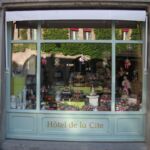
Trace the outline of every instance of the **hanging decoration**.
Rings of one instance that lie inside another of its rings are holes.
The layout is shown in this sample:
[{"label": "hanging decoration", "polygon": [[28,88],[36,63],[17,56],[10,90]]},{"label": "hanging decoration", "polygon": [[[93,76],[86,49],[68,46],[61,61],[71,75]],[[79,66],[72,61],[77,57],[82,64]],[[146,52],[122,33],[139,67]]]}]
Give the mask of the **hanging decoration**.
[{"label": "hanging decoration", "polygon": [[60,64],[60,59],[59,58],[55,58],[55,66],[59,66]]},{"label": "hanging decoration", "polygon": [[125,69],[129,69],[129,68],[131,65],[131,61],[127,58],[124,63],[124,65]]},{"label": "hanging decoration", "polygon": [[80,58],[79,59],[79,63],[80,61],[83,65],[85,62],[86,61],[87,61],[86,57],[82,54]]},{"label": "hanging decoration", "polygon": [[131,85],[129,81],[125,75],[124,78],[122,82],[123,92],[127,95],[129,95],[131,89]]},{"label": "hanging decoration", "polygon": [[42,65],[46,65],[47,63],[46,56],[43,56],[41,61]]}]

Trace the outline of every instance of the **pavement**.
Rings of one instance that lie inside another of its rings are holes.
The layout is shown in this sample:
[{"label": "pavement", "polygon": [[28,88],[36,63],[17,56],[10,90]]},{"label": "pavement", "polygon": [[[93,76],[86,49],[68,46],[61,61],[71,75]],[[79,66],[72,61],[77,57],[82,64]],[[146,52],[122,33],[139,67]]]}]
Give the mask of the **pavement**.
[{"label": "pavement", "polygon": [[9,139],[5,140],[1,143],[1,148],[0,150],[148,150],[146,143],[134,142],[125,142],[121,143],[115,142],[111,143],[113,142],[66,142],[60,141],[62,142],[54,141],[43,141],[25,140],[7,140]]}]

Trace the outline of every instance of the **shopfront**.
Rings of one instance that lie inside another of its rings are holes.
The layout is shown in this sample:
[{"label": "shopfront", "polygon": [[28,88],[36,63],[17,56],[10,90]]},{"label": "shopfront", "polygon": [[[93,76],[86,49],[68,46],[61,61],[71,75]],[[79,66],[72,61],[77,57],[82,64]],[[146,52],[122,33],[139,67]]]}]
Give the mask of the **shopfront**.
[{"label": "shopfront", "polygon": [[19,139],[56,140],[79,141],[145,141],[145,123],[147,86],[146,85],[147,81],[146,77],[147,69],[147,20],[146,11],[142,10],[37,10],[33,11],[6,11],[5,33],[6,37],[6,86],[7,92],[6,96],[7,118],[6,123],[7,125],[6,138]]}]

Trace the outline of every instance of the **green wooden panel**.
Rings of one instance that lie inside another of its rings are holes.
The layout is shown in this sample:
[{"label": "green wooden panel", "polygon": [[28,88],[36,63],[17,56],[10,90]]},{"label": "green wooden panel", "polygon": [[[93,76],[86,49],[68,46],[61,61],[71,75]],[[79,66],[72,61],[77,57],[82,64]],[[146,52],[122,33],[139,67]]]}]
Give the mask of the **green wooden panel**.
[{"label": "green wooden panel", "polygon": [[56,140],[79,141],[145,141],[145,119],[144,114],[130,115],[112,114],[94,115],[94,117],[91,115],[81,114],[67,114],[63,113],[59,114],[39,113],[16,113],[10,112],[12,113],[8,113],[7,128],[7,138],[12,138],[12,139],[16,138],[21,139],[29,139],[52,140]]},{"label": "green wooden panel", "polygon": [[32,114],[15,113],[14,113],[12,113],[8,115],[8,126],[7,124],[8,128],[7,127],[8,132],[9,132],[15,135],[16,134],[22,134],[20,135],[29,134],[35,134],[36,124],[36,117]]}]

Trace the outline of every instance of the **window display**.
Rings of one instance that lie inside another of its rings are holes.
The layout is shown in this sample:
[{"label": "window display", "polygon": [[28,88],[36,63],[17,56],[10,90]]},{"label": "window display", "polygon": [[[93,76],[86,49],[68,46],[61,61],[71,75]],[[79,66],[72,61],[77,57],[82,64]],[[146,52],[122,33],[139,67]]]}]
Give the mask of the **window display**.
[{"label": "window display", "polygon": [[[66,44],[60,44],[58,48],[56,43],[55,47],[50,44],[42,44],[41,63],[41,110],[62,110],[85,111],[111,111],[111,44],[78,44],[68,43]],[[65,55],[63,54],[63,50],[68,54]],[[83,53],[81,53],[81,48],[82,50]],[[72,55],[70,54],[75,53]]]},{"label": "window display", "polygon": [[[115,22],[107,21],[102,21],[99,25],[95,24],[94,28],[87,26],[84,23],[81,28],[78,25],[71,27],[65,24],[64,28],[57,28],[58,24],[55,28],[44,20],[39,26],[39,30],[37,32],[37,24],[30,22],[15,22],[12,27],[12,52],[11,75],[11,90],[10,109],[33,109],[40,108],[40,110],[79,111],[140,111],[142,108],[143,67],[143,59],[142,26],[141,22],[117,21],[113,24]],[[73,31],[77,31],[78,33],[76,41],[70,40],[70,33]],[[88,32],[88,41],[83,35]],[[37,35],[41,35],[41,37],[37,37]],[[37,44],[30,44],[34,42]],[[38,52],[36,51],[38,45]],[[22,44],[26,41],[26,44]]]},{"label": "window display", "polygon": [[12,60],[11,71],[12,69],[11,78],[11,93],[10,108],[13,109],[36,109],[36,56],[37,58],[36,45],[34,44],[13,44],[12,47]]},{"label": "window display", "polygon": [[142,99],[142,55],[142,45],[138,44],[119,44],[117,45],[116,60],[116,111],[137,111],[141,109]]}]

